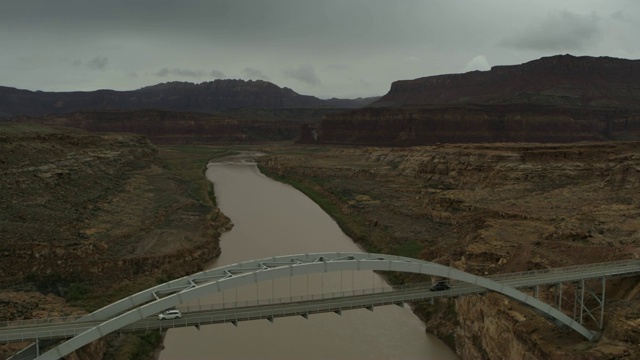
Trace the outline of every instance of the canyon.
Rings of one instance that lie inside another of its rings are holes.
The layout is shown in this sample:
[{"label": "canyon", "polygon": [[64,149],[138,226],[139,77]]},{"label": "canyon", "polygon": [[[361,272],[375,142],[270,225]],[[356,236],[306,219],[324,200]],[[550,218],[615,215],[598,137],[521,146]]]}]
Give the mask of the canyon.
[{"label": "canyon", "polygon": [[[484,275],[640,257],[640,61],[558,55],[519,65],[494,67],[490,71],[445,75],[395,82],[381,99],[321,100],[264,82],[220,81],[200,84],[166,83],[130,92],[46,93],[0,87],[0,221],[2,225],[0,258],[2,319],[22,319],[83,313],[136,291],[197,270],[220,253],[219,236],[234,225],[216,206],[212,190],[202,173],[208,160],[243,148],[267,153],[258,163],[264,174],[294,185],[320,204],[353,240],[366,250],[416,257]],[[637,358],[640,354],[640,286],[635,278],[609,281],[604,334],[599,343],[587,343],[573,334],[561,330],[528,309],[492,293],[413,306],[431,333],[438,335],[464,359],[584,359]],[[161,339],[144,336],[110,337],[82,350],[76,357],[126,357],[151,358]],[[394,284],[418,281],[413,276],[388,276]],[[0,347],[0,357],[10,354],[16,347]],[[549,300],[554,290],[546,287],[540,294]],[[563,294],[570,303],[574,297],[570,288]]]},{"label": "canyon", "polygon": [[541,142],[548,143],[584,141],[640,140],[640,61],[611,58],[577,57],[567,54],[538,59],[524,64],[507,66],[495,66],[491,70],[434,76],[394,82],[386,95],[366,107],[328,115],[301,135],[301,140],[306,143],[402,146],[427,145],[442,143]]},{"label": "canyon", "polygon": [[[12,320],[62,316],[85,313],[160,282],[201,270],[205,264],[220,253],[219,235],[232,226],[228,218],[218,210],[205,188],[200,188],[182,174],[179,166],[184,160],[170,153],[160,159],[158,149],[144,136],[121,134],[97,135],[71,128],[58,129],[37,125],[0,123],[0,216],[1,232],[0,272],[2,280],[0,320]],[[140,337],[114,338],[109,339],[123,344],[141,342]],[[0,354],[9,355],[16,346],[2,346]],[[198,178],[202,176],[203,160],[194,171]],[[103,343],[97,347],[103,354],[108,346]],[[94,353],[78,357],[103,357]]]},{"label": "canyon", "polygon": [[[635,142],[572,144],[457,144],[403,148],[365,147],[326,147],[280,153],[276,151],[260,159],[261,170],[272,176],[295,185],[313,198],[319,198],[326,211],[335,218],[346,233],[367,251],[416,257],[482,275],[532,270],[616,260],[640,258],[640,144]],[[496,294],[476,295],[429,304],[415,304],[414,310],[427,323],[427,331],[441,337],[464,359],[588,359],[635,358],[640,355],[640,333],[636,326],[640,321],[640,285],[635,278],[610,281],[607,286],[607,308],[603,339],[593,344],[581,340],[578,335],[560,329],[529,309]],[[553,304],[554,287],[540,289],[540,297]],[[391,276],[390,280],[399,283],[420,281],[412,276]],[[573,304],[573,290],[568,286],[563,293],[565,304]]]}]

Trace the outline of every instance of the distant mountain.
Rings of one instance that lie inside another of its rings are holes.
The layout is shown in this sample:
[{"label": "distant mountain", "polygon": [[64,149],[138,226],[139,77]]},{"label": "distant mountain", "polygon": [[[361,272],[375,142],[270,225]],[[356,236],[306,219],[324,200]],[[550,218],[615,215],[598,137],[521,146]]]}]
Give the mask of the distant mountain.
[{"label": "distant mountain", "polygon": [[515,142],[564,142],[581,141],[640,140],[640,60],[630,60],[605,57],[577,57],[569,55],[559,55],[539,59],[519,65],[493,67],[490,71],[443,75],[394,82],[386,95],[366,107],[327,115],[317,126],[303,129],[300,140],[309,143],[410,146],[443,143]]},{"label": "distant mountain", "polygon": [[569,55],[558,55],[543,58],[518,65],[492,67],[490,71],[476,71],[460,74],[441,75],[393,82],[389,92],[371,105],[377,107],[398,107],[455,105],[466,104],[500,105],[504,104],[535,105],[571,108],[613,108],[640,109],[640,60],[631,60],[606,57],[577,57]]},{"label": "distant mountain", "polygon": [[354,99],[334,99],[324,100],[311,96],[299,94],[288,88],[282,88],[272,83],[260,80],[216,80],[198,84],[183,82],[171,82],[145,87],[137,90],[127,91],[102,90],[83,92],[54,92],[30,91],[7,87],[0,87],[0,118],[19,115],[38,116],[50,114],[60,114],[86,110],[135,110],[150,109],[174,111],[188,111],[204,113],[217,113],[246,108],[257,109],[324,108],[340,108],[345,109],[361,107],[368,104],[378,98]]}]

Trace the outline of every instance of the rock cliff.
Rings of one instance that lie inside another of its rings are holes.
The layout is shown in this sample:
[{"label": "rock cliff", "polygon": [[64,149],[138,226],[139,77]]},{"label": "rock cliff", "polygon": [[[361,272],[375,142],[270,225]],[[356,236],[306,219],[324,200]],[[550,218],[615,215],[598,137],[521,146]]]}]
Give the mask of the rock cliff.
[{"label": "rock cliff", "polygon": [[[497,142],[570,142],[590,140],[639,140],[640,134],[640,61],[609,58],[575,57],[565,55],[544,58],[520,65],[492,67],[491,71],[444,75],[394,82],[386,95],[366,108],[328,115],[314,128],[304,129],[300,138],[307,143],[385,145],[424,145],[440,143]],[[309,131],[315,131],[315,136],[310,136]]]},{"label": "rock cliff", "polygon": [[[62,114],[57,114],[39,117],[30,117],[22,116],[11,118],[12,122],[53,126],[65,126],[78,128],[93,132],[106,132],[129,133],[143,135],[155,144],[188,144],[241,143],[271,141],[292,141],[299,135],[300,121],[289,120],[288,116],[274,120],[270,118],[275,113],[261,114],[252,111],[251,114],[219,115],[189,112],[154,110],[139,110],[133,111],[111,110],[96,110]],[[316,113],[326,113],[320,110],[298,111],[292,111],[293,116],[303,116],[317,117]]]},{"label": "rock cliff", "polygon": [[[327,115],[317,127],[302,128],[300,139],[303,143],[403,146],[425,145],[443,143],[539,142],[544,143],[561,143],[583,141],[597,141],[640,140],[640,113],[631,113],[621,110],[585,109],[561,109],[550,107],[526,106],[456,106],[429,108],[367,108],[344,113]],[[315,135],[310,135],[311,130]]]},{"label": "rock cliff", "polygon": [[539,59],[519,65],[492,67],[490,71],[477,71],[461,74],[442,75],[394,82],[389,92],[370,106],[387,107],[403,107],[451,104],[532,104],[568,108],[609,108],[640,109],[640,60],[631,60],[606,57],[577,57],[569,55],[559,55]]},{"label": "rock cliff", "polygon": [[[138,135],[95,135],[81,131],[63,130],[31,125],[0,124],[0,169],[2,188],[0,219],[3,229],[0,238],[3,248],[0,258],[0,272],[3,283],[8,286],[27,280],[43,283],[69,283],[100,279],[111,281],[129,279],[144,274],[161,274],[163,270],[191,272],[219,253],[215,232],[221,226],[214,225],[214,221],[226,221],[211,205],[185,197],[185,186],[165,173],[156,163],[156,148],[145,138]],[[210,216],[213,222],[207,224],[199,220]],[[200,231],[193,236],[191,227]]]},{"label": "rock cliff", "polygon": [[[275,154],[259,159],[266,172],[302,185],[332,205],[328,208],[348,235],[366,250],[415,257],[451,266],[479,275],[522,271],[640,257],[640,147],[638,142],[611,142],[605,143],[555,144],[465,144],[399,148],[323,147],[323,151],[310,151],[304,154]],[[640,332],[636,329],[640,318],[640,303],[638,278],[608,281],[604,333],[599,343],[589,343],[576,334],[561,330],[531,310],[496,294],[479,295],[427,304],[415,304],[415,310],[426,322],[428,331],[446,341],[464,359],[586,359],[639,358]],[[572,316],[573,290],[569,283],[564,285],[563,310]],[[540,298],[553,304],[554,287],[540,288]],[[399,282],[425,280],[407,276],[390,277]]]},{"label": "rock cliff", "polygon": [[[0,304],[0,320],[10,320],[71,315],[91,310],[162,281],[198,271],[220,253],[219,234],[231,226],[230,221],[211,202],[193,195],[193,185],[165,170],[157,159],[157,149],[144,136],[128,134],[97,135],[71,128],[54,128],[30,124],[0,123]],[[101,358],[105,352],[128,348],[107,346],[112,340],[121,343],[147,341],[146,337],[125,336],[99,341],[77,353],[75,358]],[[0,359],[27,344],[0,347]],[[152,336],[148,347],[150,352],[160,339]],[[69,301],[78,303],[75,307],[69,305]]]}]

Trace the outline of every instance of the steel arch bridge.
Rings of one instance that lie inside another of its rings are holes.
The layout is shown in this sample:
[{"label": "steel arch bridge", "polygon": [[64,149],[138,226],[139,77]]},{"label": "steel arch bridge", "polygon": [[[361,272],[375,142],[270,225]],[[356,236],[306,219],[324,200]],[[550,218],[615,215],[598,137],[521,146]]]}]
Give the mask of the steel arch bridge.
[{"label": "steel arch bridge", "polygon": [[[166,309],[209,294],[265,281],[301,275],[342,271],[353,271],[366,270],[403,272],[437,276],[471,284],[499,293],[531,307],[557,324],[567,326],[591,341],[597,340],[600,336],[599,332],[589,330],[577,321],[550,305],[543,302],[532,296],[518,290],[513,286],[468,273],[446,266],[412,258],[381,254],[359,253],[343,253],[329,252],[271,257],[243,262],[208,270],[167,282],[140,292],[102,308],[78,320],[78,322],[97,321],[101,323],[60,344],[38,357],[40,359],[58,359],[93,341],[133,323],[154,315]],[[633,272],[640,272],[640,263],[634,263]]]}]

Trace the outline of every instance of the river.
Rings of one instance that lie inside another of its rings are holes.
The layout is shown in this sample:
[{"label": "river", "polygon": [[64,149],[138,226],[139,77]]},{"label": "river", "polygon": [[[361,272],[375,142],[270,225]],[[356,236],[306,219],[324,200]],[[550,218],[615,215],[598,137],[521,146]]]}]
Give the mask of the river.
[{"label": "river", "polygon": [[[407,307],[386,306],[374,308],[373,312],[365,309],[345,311],[340,315],[332,313],[310,315],[308,320],[301,317],[278,318],[272,323],[266,320],[240,322],[237,327],[230,324],[203,326],[199,331],[195,328],[179,328],[169,330],[165,339],[165,348],[160,355],[160,360],[187,359],[440,359],[457,359],[456,355],[438,339],[425,333],[424,325]],[[361,251],[320,207],[294,188],[270,179],[260,173],[252,157],[247,155],[228,158],[224,161],[209,164],[206,177],[213,182],[219,207],[234,223],[233,229],[221,237],[222,255],[210,264],[210,268],[263,257],[316,252]],[[283,280],[243,290],[260,298],[261,294],[271,296],[284,296],[319,292],[318,286],[327,292],[327,287],[387,286],[382,279],[372,273],[352,272],[348,274],[325,275],[316,281]],[[232,300],[243,300],[246,295],[235,290]]]}]

